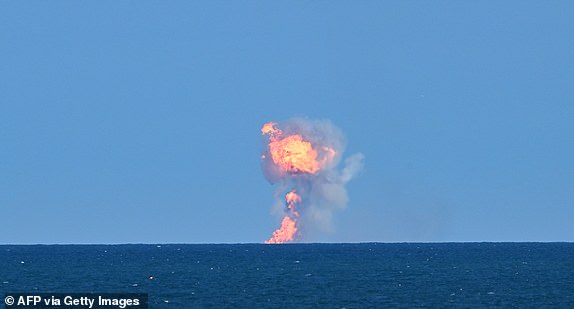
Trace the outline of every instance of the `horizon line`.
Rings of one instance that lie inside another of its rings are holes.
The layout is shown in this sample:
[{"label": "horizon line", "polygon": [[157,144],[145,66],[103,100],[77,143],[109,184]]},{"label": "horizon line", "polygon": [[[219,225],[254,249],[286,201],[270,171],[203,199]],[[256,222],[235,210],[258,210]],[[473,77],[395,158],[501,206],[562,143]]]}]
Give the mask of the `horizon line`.
[{"label": "horizon line", "polygon": [[100,245],[114,246],[119,245],[142,245],[159,246],[157,247],[172,245],[262,245],[269,246],[292,245],[318,245],[326,244],[333,245],[338,244],[342,245],[349,244],[461,244],[465,243],[474,244],[490,243],[488,244],[509,243],[517,244],[522,243],[574,243],[574,241],[558,240],[553,240],[551,241],[390,241],[386,242],[380,241],[350,242],[298,242],[278,244],[266,244],[263,242],[215,242],[195,243],[171,242],[161,243],[141,242],[109,243],[28,243],[0,243],[0,246],[56,246],[60,245],[64,246],[69,245],[82,245],[86,246],[93,245],[95,246]]}]

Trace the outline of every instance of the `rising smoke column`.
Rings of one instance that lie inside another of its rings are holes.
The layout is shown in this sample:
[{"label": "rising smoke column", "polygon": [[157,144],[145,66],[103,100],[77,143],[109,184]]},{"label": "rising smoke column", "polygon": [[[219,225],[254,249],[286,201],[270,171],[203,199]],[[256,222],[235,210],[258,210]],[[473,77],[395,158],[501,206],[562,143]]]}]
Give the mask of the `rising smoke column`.
[{"label": "rising smoke column", "polygon": [[345,186],[362,167],[363,155],[359,153],[352,156],[345,160],[345,166],[340,170],[336,169],[345,149],[345,142],[342,132],[328,121],[313,121],[299,118],[295,118],[281,123],[270,122],[263,125],[261,132],[264,137],[266,146],[262,155],[262,165],[265,176],[272,183],[277,185],[277,192],[283,199],[281,210],[283,217],[280,226],[265,243],[270,244],[286,243],[300,239],[307,227],[313,226],[322,229],[330,229],[332,210],[344,208],[348,201]]}]

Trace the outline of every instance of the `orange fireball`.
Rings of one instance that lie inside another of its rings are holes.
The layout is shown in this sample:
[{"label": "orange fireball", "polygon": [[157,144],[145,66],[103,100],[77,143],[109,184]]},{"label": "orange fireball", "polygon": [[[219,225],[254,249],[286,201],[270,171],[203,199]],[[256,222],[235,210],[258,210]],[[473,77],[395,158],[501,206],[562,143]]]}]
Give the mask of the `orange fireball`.
[{"label": "orange fireball", "polygon": [[319,160],[317,151],[309,140],[305,140],[300,134],[295,134],[284,136],[283,131],[277,128],[274,122],[263,124],[261,131],[263,135],[269,135],[269,139],[268,150],[271,156],[273,163],[284,173],[301,173],[316,174],[322,167],[333,159],[336,151],[326,146],[322,148],[325,154],[323,159]]}]

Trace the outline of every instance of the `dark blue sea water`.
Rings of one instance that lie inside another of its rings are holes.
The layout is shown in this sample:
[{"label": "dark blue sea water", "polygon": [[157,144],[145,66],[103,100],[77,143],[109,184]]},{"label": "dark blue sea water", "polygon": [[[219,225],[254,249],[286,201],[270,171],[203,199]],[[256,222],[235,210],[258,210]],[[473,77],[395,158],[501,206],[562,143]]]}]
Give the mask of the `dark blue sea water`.
[{"label": "dark blue sea water", "polygon": [[435,243],[429,244],[411,243],[397,244],[367,243],[363,244],[303,244],[281,245],[244,244],[224,245],[37,245],[29,246],[7,245],[0,246],[0,295],[9,292],[132,292],[149,293],[150,308],[238,307],[243,308],[273,307],[280,308],[318,307],[339,308],[430,307],[495,307],[574,308],[574,243]]}]

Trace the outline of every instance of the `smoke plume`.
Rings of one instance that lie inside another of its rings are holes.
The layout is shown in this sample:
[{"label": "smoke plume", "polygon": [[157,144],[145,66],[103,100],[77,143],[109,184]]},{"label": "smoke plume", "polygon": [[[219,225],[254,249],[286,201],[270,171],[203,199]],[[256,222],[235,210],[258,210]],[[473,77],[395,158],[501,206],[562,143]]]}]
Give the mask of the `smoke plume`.
[{"label": "smoke plume", "polygon": [[301,240],[305,233],[315,229],[324,230],[332,230],[332,214],[335,210],[345,208],[348,202],[347,192],[345,186],[362,168],[364,156],[359,153],[353,155],[344,160],[343,168],[338,167],[345,149],[345,140],[341,131],[328,121],[316,121],[294,118],[280,123],[271,122],[264,124],[261,130],[265,143],[265,148],[261,156],[264,175],[273,184],[277,186],[276,193],[278,200],[274,209],[283,216],[280,226],[265,243],[272,244],[291,242]]}]

